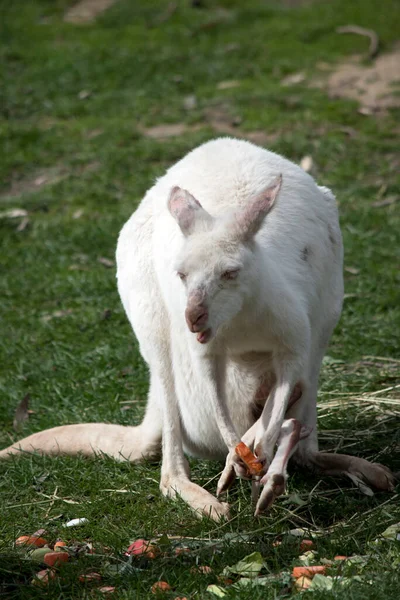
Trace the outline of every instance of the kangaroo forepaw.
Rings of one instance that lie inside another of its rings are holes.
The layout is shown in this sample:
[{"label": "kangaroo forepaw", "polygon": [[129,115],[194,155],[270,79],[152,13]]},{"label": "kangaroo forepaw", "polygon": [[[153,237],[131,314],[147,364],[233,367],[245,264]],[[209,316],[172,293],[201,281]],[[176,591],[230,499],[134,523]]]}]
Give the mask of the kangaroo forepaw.
[{"label": "kangaroo forepaw", "polygon": [[248,470],[246,466],[236,453],[236,450],[231,450],[228,454],[225,465],[217,485],[217,497],[227,491],[235,480],[236,476],[243,479],[251,479],[252,477]]}]

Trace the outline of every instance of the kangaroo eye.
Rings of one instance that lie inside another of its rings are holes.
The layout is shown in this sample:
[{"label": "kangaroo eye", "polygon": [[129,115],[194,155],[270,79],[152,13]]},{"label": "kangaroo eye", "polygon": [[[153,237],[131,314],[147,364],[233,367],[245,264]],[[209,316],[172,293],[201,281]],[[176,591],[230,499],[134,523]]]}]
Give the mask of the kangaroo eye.
[{"label": "kangaroo eye", "polygon": [[221,279],[226,280],[233,280],[237,278],[239,271],[239,269],[236,269],[232,270],[228,270],[222,273],[221,278]]},{"label": "kangaroo eye", "polygon": [[179,277],[181,280],[185,280],[186,278],[186,274],[182,273],[183,272],[179,272],[177,273]]}]

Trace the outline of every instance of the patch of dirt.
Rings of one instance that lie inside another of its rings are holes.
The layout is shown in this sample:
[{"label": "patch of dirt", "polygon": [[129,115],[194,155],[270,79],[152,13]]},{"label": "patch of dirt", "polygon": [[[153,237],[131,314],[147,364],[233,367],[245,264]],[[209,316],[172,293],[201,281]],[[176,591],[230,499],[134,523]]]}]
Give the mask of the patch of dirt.
[{"label": "patch of dirt", "polygon": [[[24,194],[28,194],[33,193],[48,185],[53,185],[68,177],[72,174],[71,170],[64,165],[56,165],[46,169],[42,169],[31,176],[24,179],[12,181],[11,186],[0,194],[0,199],[9,199],[14,197],[18,197]],[[78,167],[74,171],[74,175],[78,174],[81,175],[86,173],[95,171],[101,166],[99,162],[95,161]]]},{"label": "patch of dirt", "polygon": [[203,116],[204,122],[193,125],[188,125],[184,123],[167,124],[163,124],[148,128],[139,127],[139,131],[144,135],[153,139],[162,140],[182,135],[199,131],[208,127],[211,127],[215,133],[246,139],[260,145],[266,145],[275,141],[280,136],[278,132],[268,134],[262,131],[244,131],[239,128],[241,121],[240,117],[233,117],[229,112],[229,108],[225,105],[221,105],[206,108],[203,112]]},{"label": "patch of dirt", "polygon": [[97,16],[105,11],[114,4],[115,4],[117,0],[82,0],[70,8],[69,7],[64,16],[64,21],[71,23],[77,24],[93,22]]},{"label": "patch of dirt", "polygon": [[12,182],[9,188],[0,194],[0,199],[5,198],[9,198],[21,196],[23,194],[32,193],[47,185],[57,183],[69,175],[68,170],[62,166],[55,166],[47,169],[43,169],[37,172],[33,176],[20,180],[16,180]]},{"label": "patch of dirt", "polygon": [[400,84],[400,46],[397,46],[392,52],[378,56],[371,66],[365,66],[361,65],[362,56],[355,56],[349,60],[338,65],[336,69],[329,77],[326,84],[330,98],[346,98],[357,100],[361,106],[360,112],[364,114],[371,114],[375,112],[384,112],[387,108],[400,107],[400,94],[395,92],[395,86]]},{"label": "patch of dirt", "polygon": [[163,124],[155,126],[148,128],[138,127],[139,131],[145,136],[155,139],[165,139],[182,135],[189,132],[194,132],[199,130],[203,127],[199,125],[190,126],[184,123],[176,123],[174,124]]}]

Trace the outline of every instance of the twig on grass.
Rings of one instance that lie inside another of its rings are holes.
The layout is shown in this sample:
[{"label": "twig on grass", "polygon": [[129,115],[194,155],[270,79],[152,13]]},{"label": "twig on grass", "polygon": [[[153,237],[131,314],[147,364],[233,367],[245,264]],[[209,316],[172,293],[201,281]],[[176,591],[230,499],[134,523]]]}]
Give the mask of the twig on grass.
[{"label": "twig on grass", "polygon": [[340,34],[351,33],[364,36],[369,38],[370,42],[368,54],[368,58],[372,59],[378,54],[379,48],[379,38],[375,31],[368,29],[355,25],[347,25],[336,28],[336,32]]},{"label": "twig on grass", "polygon": [[56,486],[53,496],[50,502],[50,505],[47,510],[45,516],[44,514],[44,519],[47,519],[49,515],[49,513],[53,506],[55,501],[57,498],[58,486]]}]

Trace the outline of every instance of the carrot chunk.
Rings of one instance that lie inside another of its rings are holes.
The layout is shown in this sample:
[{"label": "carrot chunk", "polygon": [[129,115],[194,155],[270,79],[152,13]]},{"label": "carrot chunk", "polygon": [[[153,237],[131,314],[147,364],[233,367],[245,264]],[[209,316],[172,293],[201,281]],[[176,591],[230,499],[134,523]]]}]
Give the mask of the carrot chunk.
[{"label": "carrot chunk", "polygon": [[321,566],[307,566],[297,567],[293,568],[292,575],[295,579],[297,579],[303,576],[310,578],[313,578],[317,574],[325,574],[327,567],[323,565]]},{"label": "carrot chunk", "polygon": [[246,465],[250,474],[253,475],[261,475],[263,467],[258,461],[254,454],[251,451],[244,442],[240,442],[235,449],[236,454],[239,456]]}]

